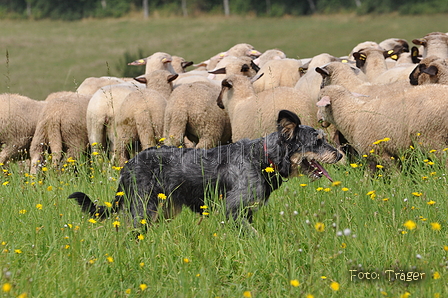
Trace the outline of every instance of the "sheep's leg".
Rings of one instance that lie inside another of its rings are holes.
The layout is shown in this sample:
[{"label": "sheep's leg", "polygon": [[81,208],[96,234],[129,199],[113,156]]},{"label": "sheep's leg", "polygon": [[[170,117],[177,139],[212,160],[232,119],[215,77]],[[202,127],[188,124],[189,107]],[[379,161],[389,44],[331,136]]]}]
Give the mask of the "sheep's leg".
[{"label": "sheep's leg", "polygon": [[186,129],[188,120],[188,116],[186,112],[180,109],[173,111],[168,111],[165,115],[165,122],[164,127],[167,129],[166,138],[167,145],[176,146],[176,147],[180,146],[186,133]]},{"label": "sheep's leg", "polygon": [[0,153],[0,164],[2,164],[9,160],[12,157],[17,153],[20,147],[18,147],[11,145],[6,145],[2,150]]},{"label": "sheep's leg", "polygon": [[43,162],[44,155],[46,139],[44,130],[43,125],[42,123],[38,123],[37,127],[30,146],[30,174],[36,175],[39,164]]},{"label": "sheep's leg", "polygon": [[63,149],[61,130],[59,123],[56,125],[50,125],[48,128],[48,133],[49,145],[51,150],[52,158],[52,163],[54,167],[58,166],[60,161],[61,161]]},{"label": "sheep's leg", "polygon": [[101,118],[102,119],[89,119],[89,116],[87,122],[88,137],[90,145],[94,144],[98,144],[96,146],[92,146],[92,152],[98,152],[101,145],[104,150],[106,148],[106,144],[105,127],[104,122],[105,124],[105,119]]}]

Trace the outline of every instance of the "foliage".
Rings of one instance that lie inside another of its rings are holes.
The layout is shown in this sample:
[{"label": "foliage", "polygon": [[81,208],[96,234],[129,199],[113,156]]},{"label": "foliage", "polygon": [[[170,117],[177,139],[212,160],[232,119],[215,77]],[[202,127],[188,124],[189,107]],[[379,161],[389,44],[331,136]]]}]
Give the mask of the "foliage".
[{"label": "foliage", "polygon": [[[231,14],[242,15],[250,13],[259,16],[266,16],[277,17],[285,15],[308,15],[316,13],[331,13],[345,11],[355,11],[360,14],[399,12],[403,14],[420,14],[448,12],[448,3],[444,0],[428,0],[423,2],[418,0],[314,0],[303,1],[289,0],[265,1],[245,0],[229,0]],[[74,20],[89,17],[121,17],[132,9],[142,9],[142,0],[73,0],[69,1],[53,0],[0,0],[0,16],[13,18],[19,16],[37,19],[45,18],[69,20]],[[188,15],[194,15],[208,13],[223,13],[223,5],[222,0],[186,0]],[[166,15],[182,15],[181,0],[159,0],[150,2],[149,9],[151,13]]]},{"label": "foliage", "polygon": [[147,54],[143,54],[143,50],[139,48],[137,54],[133,54],[128,51],[127,50],[115,65],[117,76],[122,77],[126,77],[131,78],[136,77],[145,73],[145,67],[144,65],[140,66],[136,66],[128,65],[128,63],[132,62],[139,59],[144,58],[150,56]]}]

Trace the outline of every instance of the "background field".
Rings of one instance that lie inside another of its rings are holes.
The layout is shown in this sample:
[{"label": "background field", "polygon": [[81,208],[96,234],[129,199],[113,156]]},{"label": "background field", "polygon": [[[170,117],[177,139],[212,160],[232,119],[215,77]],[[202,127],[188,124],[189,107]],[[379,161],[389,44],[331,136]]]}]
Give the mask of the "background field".
[{"label": "background field", "polygon": [[[432,153],[410,148],[402,157],[403,169],[378,170],[374,175],[366,169],[366,159],[362,158],[350,164],[326,166],[335,182],[322,179],[312,182],[305,177],[292,178],[271,196],[269,204],[255,214],[254,225],[260,236],[244,235],[225,220],[218,200],[207,203],[210,216],[199,216],[186,210],[176,219],[155,224],[144,234],[134,230],[123,215],[100,222],[89,220],[67,196],[74,191],[84,191],[101,203],[113,201],[119,172],[101,154],[85,160],[67,161],[61,170],[49,168],[36,176],[30,176],[24,163],[0,165],[0,296],[5,297],[314,297],[444,297],[448,292],[448,260],[446,155],[441,160]],[[241,42],[251,43],[260,51],[279,47],[290,57],[309,57],[322,52],[345,56],[357,42],[397,37],[412,40],[433,31],[448,31],[447,15],[414,17],[380,16],[357,17],[340,15],[303,18],[269,19],[234,18],[162,19],[143,21],[135,19],[103,20],[88,20],[67,23],[46,21],[32,22],[0,21],[0,43],[4,56],[1,66],[1,92],[18,92],[40,100],[53,91],[72,90],[86,77],[114,74],[116,64],[126,51],[134,52],[142,48],[148,55],[156,51],[165,51],[198,62]],[[378,273],[376,281],[352,279],[350,270]],[[401,273],[426,273],[421,281],[400,281]],[[386,270],[395,271],[391,279]],[[6,49],[10,55],[6,64]]]},{"label": "background field", "polygon": [[[204,60],[241,42],[249,43],[261,51],[273,48],[280,48],[290,57],[306,58],[325,52],[338,56],[347,55],[357,43],[368,40],[379,42],[387,38],[394,37],[404,38],[410,42],[415,38],[423,37],[426,33],[436,31],[448,31],[448,19],[446,15],[419,16],[400,17],[395,15],[365,16],[338,15],[292,18],[244,18],[234,17],[150,19],[146,21],[137,19],[109,19],[97,20],[91,19],[74,22],[48,21],[22,21],[0,20],[0,92],[16,92],[37,99],[43,99],[51,92],[65,90],[74,90],[84,78],[91,76],[117,75],[116,67],[125,52],[136,54],[140,48],[148,56],[158,50],[181,56],[196,63]],[[9,54],[9,63],[7,63],[6,50]]]}]

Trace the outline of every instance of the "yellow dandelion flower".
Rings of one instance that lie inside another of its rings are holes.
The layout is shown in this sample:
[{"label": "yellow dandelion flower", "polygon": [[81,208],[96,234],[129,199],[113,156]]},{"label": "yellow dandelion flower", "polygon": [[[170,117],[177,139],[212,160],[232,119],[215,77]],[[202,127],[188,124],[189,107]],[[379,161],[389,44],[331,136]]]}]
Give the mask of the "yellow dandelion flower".
[{"label": "yellow dandelion flower", "polygon": [[427,180],[429,178],[427,176],[423,176],[422,179],[423,180]]},{"label": "yellow dandelion flower", "polygon": [[142,262],[140,263],[139,264],[139,265],[141,268],[145,266],[145,264],[146,263]]},{"label": "yellow dandelion flower", "polygon": [[383,291],[379,292],[384,296],[388,296],[387,292]]},{"label": "yellow dandelion flower", "polygon": [[372,144],[376,145],[382,142],[384,140],[376,140],[378,141],[374,141]]},{"label": "yellow dandelion flower", "polygon": [[298,287],[300,284],[300,282],[296,279],[290,281],[290,285],[294,287]]},{"label": "yellow dandelion flower", "polygon": [[104,203],[107,208],[111,208],[112,207],[112,203],[108,202],[104,202]]},{"label": "yellow dandelion flower", "polygon": [[387,137],[383,139],[383,142],[387,142],[390,141],[390,138]]},{"label": "yellow dandelion flower", "polygon": [[267,167],[263,170],[266,171],[267,173],[271,173],[274,172],[274,168],[272,167]]},{"label": "yellow dandelion flower", "polygon": [[206,205],[202,205],[204,206],[200,206],[200,209],[206,209],[209,207]]},{"label": "yellow dandelion flower", "polygon": [[308,294],[307,293],[306,298],[314,298],[314,295],[310,294]]},{"label": "yellow dandelion flower", "polygon": [[138,235],[138,240],[144,240],[145,236],[141,234]]},{"label": "yellow dandelion flower", "polygon": [[4,186],[5,186],[9,184],[9,181],[6,181],[1,184]]},{"label": "yellow dandelion flower", "polygon": [[25,209],[21,209],[23,210],[19,210],[19,214],[26,214],[27,210]]},{"label": "yellow dandelion flower", "polygon": [[190,263],[191,262],[188,258],[184,258],[183,261],[185,263]]},{"label": "yellow dandelion flower", "polygon": [[10,292],[12,288],[12,285],[9,283],[4,283],[2,286],[2,291],[6,293]]},{"label": "yellow dandelion flower", "polygon": [[53,189],[53,187],[52,186],[48,186],[47,189],[47,191],[52,191]]},{"label": "yellow dandelion flower", "polygon": [[429,151],[429,153],[433,153],[437,151],[438,150],[433,149]]},{"label": "yellow dandelion flower", "polygon": [[315,189],[318,191],[322,191],[323,189],[323,187],[319,187]]},{"label": "yellow dandelion flower", "polygon": [[87,221],[94,224],[97,222],[95,219],[91,218]]},{"label": "yellow dandelion flower", "polygon": [[96,151],[91,154],[94,156],[99,155],[99,152],[96,152]]},{"label": "yellow dandelion flower", "polygon": [[444,248],[443,246],[444,251],[447,251],[448,253],[448,245],[444,245]]},{"label": "yellow dandelion flower", "polygon": [[330,285],[330,288],[334,291],[338,291],[340,288],[340,284],[338,282],[332,281]]},{"label": "yellow dandelion flower", "polygon": [[48,171],[48,168],[47,167],[43,167],[42,170],[44,172]]},{"label": "yellow dandelion flower", "polygon": [[432,205],[436,204],[436,202],[432,200],[428,201],[430,202],[427,202],[428,205]]},{"label": "yellow dandelion flower", "polygon": [[97,259],[95,257],[94,259],[90,259],[89,262],[89,264],[94,264],[95,263]]},{"label": "yellow dandelion flower", "polygon": [[108,263],[113,263],[114,261],[113,257],[109,256],[106,258],[106,259]]},{"label": "yellow dandelion flower", "polygon": [[345,244],[347,243],[342,243],[341,246],[341,248],[345,249],[347,245]]},{"label": "yellow dandelion flower", "polygon": [[21,254],[22,252],[23,251],[19,249],[16,249],[13,251],[17,254]]},{"label": "yellow dandelion flower", "polygon": [[422,194],[421,192],[412,192],[412,195],[417,196],[415,197],[419,197],[423,195]]},{"label": "yellow dandelion flower", "polygon": [[388,198],[383,198],[383,201],[388,201],[390,199]]},{"label": "yellow dandelion flower", "polygon": [[370,191],[365,195],[370,196],[375,193],[375,190],[371,190],[373,191]]},{"label": "yellow dandelion flower", "polygon": [[146,219],[143,219],[139,222],[143,225],[147,224],[147,223]]},{"label": "yellow dandelion flower", "polygon": [[414,230],[417,226],[415,222],[411,220],[406,221],[403,225],[405,227],[409,230]]},{"label": "yellow dandelion flower", "polygon": [[205,216],[209,215],[209,212],[204,212],[201,214]]},{"label": "yellow dandelion flower", "polygon": [[321,276],[321,279],[325,279],[324,280],[328,278],[325,276]]},{"label": "yellow dandelion flower", "polygon": [[115,221],[112,223],[115,228],[118,228],[119,227],[121,223],[119,221]]},{"label": "yellow dandelion flower", "polygon": [[42,204],[36,204],[36,208],[40,210],[42,210],[43,206]]},{"label": "yellow dandelion flower", "polygon": [[159,142],[162,142],[166,140],[166,138],[163,138],[159,139]]},{"label": "yellow dandelion flower", "polygon": [[350,190],[349,189],[345,187],[341,188],[341,190],[345,192],[346,191]]},{"label": "yellow dandelion flower", "polygon": [[167,197],[165,194],[161,193],[159,193],[158,196],[159,199],[165,200]]},{"label": "yellow dandelion flower", "polygon": [[339,181],[334,181],[333,183],[332,181],[332,186],[338,186],[343,182]]},{"label": "yellow dandelion flower", "polygon": [[375,152],[375,151],[376,150],[372,149],[368,152],[371,154]]},{"label": "yellow dandelion flower", "polygon": [[304,187],[308,185],[303,183],[299,185],[302,187]]},{"label": "yellow dandelion flower", "polygon": [[405,292],[404,294],[400,295],[400,298],[409,298],[411,294],[409,293],[411,292]]},{"label": "yellow dandelion flower", "polygon": [[315,225],[315,229],[319,232],[323,232],[325,229],[325,224],[321,222],[317,222]]},{"label": "yellow dandelion flower", "polygon": [[441,226],[440,223],[436,222],[429,223],[431,224],[431,229],[435,231],[439,231],[441,230]]},{"label": "yellow dandelion flower", "polygon": [[251,298],[252,296],[251,292],[250,291],[246,291],[243,293],[243,297],[247,298]]},{"label": "yellow dandelion flower", "polygon": [[440,296],[441,298],[440,293],[435,293],[434,296],[434,298],[440,298]]},{"label": "yellow dandelion flower", "polygon": [[117,192],[116,195],[117,196],[124,196],[124,192],[122,190],[121,192]]},{"label": "yellow dandelion flower", "polygon": [[64,245],[66,246],[63,248],[68,249],[70,248],[70,245],[66,244],[68,245]]},{"label": "yellow dandelion flower", "polygon": [[129,288],[125,290],[125,294],[127,294],[127,295],[131,294],[131,288],[130,290]]},{"label": "yellow dandelion flower", "polygon": [[441,278],[441,274],[440,276],[439,272],[435,271],[437,272],[434,272],[432,278],[435,279],[440,279]]},{"label": "yellow dandelion flower", "polygon": [[148,286],[145,284],[140,284],[139,287],[141,291],[142,291],[146,290]]},{"label": "yellow dandelion flower", "polygon": [[21,294],[16,297],[18,298],[27,298],[28,296],[26,292],[22,293]]},{"label": "yellow dandelion flower", "polygon": [[353,168],[357,168],[359,165],[355,163],[353,163],[349,165]]},{"label": "yellow dandelion flower", "polygon": [[430,165],[434,165],[434,162],[430,161],[426,164]]},{"label": "yellow dandelion flower", "polygon": [[99,143],[95,142],[90,145],[93,147],[99,145],[97,144]]},{"label": "yellow dandelion flower", "polygon": [[330,192],[331,190],[331,188],[324,188],[324,190],[323,188],[324,192]]},{"label": "yellow dandelion flower", "polygon": [[382,169],[383,167],[383,166],[378,164],[378,165],[375,166],[379,169]]}]

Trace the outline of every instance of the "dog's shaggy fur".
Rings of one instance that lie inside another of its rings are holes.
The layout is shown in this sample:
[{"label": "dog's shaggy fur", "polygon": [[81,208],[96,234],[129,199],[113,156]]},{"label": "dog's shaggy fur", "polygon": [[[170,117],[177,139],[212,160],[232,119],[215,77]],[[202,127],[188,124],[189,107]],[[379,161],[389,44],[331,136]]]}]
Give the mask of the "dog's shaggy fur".
[{"label": "dog's shaggy fur", "polygon": [[[322,132],[301,124],[297,115],[289,111],[281,110],[278,117],[278,130],[263,138],[252,140],[245,139],[235,143],[210,149],[189,149],[164,146],[160,148],[152,147],[141,152],[127,163],[122,170],[117,192],[125,195],[117,195],[112,208],[95,205],[86,194],[79,192],[72,193],[69,197],[76,199],[84,211],[93,216],[104,218],[121,209],[128,209],[136,227],[142,218],[156,220],[160,212],[164,212],[165,216],[173,216],[182,209],[183,204],[196,212],[201,212],[205,197],[212,193],[221,195],[225,200],[227,215],[236,219],[250,223],[252,219],[252,206],[265,203],[273,190],[279,187],[283,179],[294,175],[299,170],[313,178],[318,178],[324,175],[330,178],[319,162],[335,163],[342,157],[340,152],[326,142]],[[158,210],[161,205],[165,210]]]}]

